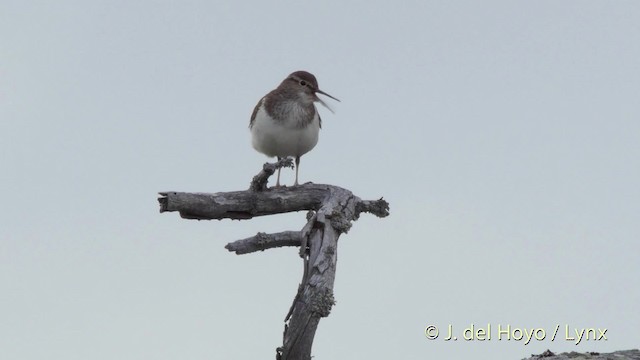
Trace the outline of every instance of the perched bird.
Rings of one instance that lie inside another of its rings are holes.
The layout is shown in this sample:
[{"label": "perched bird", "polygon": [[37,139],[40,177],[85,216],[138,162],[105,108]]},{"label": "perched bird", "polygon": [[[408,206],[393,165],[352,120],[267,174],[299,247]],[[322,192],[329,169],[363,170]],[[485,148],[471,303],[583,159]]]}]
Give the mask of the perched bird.
[{"label": "perched bird", "polygon": [[[319,102],[324,106],[331,110],[317,95],[318,92],[339,102],[336,98],[320,90],[315,76],[305,71],[296,71],[285,78],[278,87],[270,92],[259,101],[252,114],[249,126],[252,137],[252,145],[258,151],[270,157],[276,156],[278,160],[290,156],[295,157],[295,163],[296,177],[294,185],[298,185],[298,173],[301,156],[313,149],[318,141],[319,131],[321,127],[321,120],[314,102]],[[280,169],[278,169],[276,187],[280,187]]]}]

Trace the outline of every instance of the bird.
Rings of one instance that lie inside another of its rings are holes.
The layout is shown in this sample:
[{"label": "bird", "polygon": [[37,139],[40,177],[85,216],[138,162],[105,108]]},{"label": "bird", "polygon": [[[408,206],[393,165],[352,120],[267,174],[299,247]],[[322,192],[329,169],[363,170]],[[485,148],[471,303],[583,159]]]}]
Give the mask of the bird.
[{"label": "bird", "polygon": [[[332,111],[330,107],[316,95],[321,94],[338,101],[338,99],[319,89],[316,77],[307,71],[295,71],[286,77],[277,88],[273,90],[259,100],[252,113],[249,125],[252,138],[252,145],[255,150],[270,157],[276,157],[280,160],[287,157],[294,157],[296,172],[294,186],[298,186],[298,178],[300,158],[316,146],[322,121],[315,105],[318,102]],[[276,187],[280,187],[280,168],[278,168]]]}]

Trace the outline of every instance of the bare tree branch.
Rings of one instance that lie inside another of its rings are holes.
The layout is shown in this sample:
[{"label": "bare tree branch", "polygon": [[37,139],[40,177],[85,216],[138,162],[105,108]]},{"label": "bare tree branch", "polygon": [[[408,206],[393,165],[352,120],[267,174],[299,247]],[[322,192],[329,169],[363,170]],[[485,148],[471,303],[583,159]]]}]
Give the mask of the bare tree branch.
[{"label": "bare tree branch", "polygon": [[282,159],[275,163],[265,163],[263,166],[263,170],[252,179],[249,190],[258,192],[267,190],[267,182],[269,177],[274,174],[277,169],[284,167],[288,167],[293,168],[293,162],[292,158],[287,157]]},{"label": "bare tree branch", "polygon": [[284,231],[286,232],[275,233],[273,234],[259,233],[254,236],[244,239],[235,241],[227,244],[225,248],[231,252],[234,252],[238,255],[261,251],[272,248],[288,246],[300,246],[302,241],[301,231]]},{"label": "bare tree branch", "polygon": [[160,212],[178,211],[183,218],[203,220],[218,219],[249,219],[253,217],[308,210],[307,222],[300,231],[288,231],[272,234],[259,233],[254,236],[227,244],[226,249],[239,255],[284,246],[300,246],[300,255],[303,260],[303,276],[292,305],[285,318],[285,327],[282,346],[276,349],[276,359],[281,360],[310,360],[314,336],[320,319],[329,315],[332,307],[335,303],[333,290],[337,260],[337,242],[340,235],[347,232],[363,211],[382,217],[389,216],[389,204],[384,200],[362,200],[349,191],[338,186],[308,183],[300,186],[273,188],[266,188],[268,178],[277,168],[290,165],[290,161],[283,160],[273,164],[265,164],[262,171],[254,177],[249,190],[211,194],[207,193],[160,192]]},{"label": "bare tree branch", "polygon": [[306,210],[317,210],[321,205],[324,199],[328,194],[328,185],[305,184],[294,188],[273,188],[263,192],[243,191],[216,193],[161,192],[158,200],[160,204],[160,212],[178,211],[181,217],[188,219],[208,220],[217,219],[250,219],[254,217]]},{"label": "bare tree branch", "polygon": [[381,198],[378,200],[373,201],[367,200],[361,200],[356,206],[356,208],[358,215],[362,212],[370,213],[378,217],[385,217],[389,215],[389,204]]},{"label": "bare tree branch", "polygon": [[[188,219],[207,220],[218,220],[225,219],[246,220],[254,217],[307,210],[317,211],[327,198],[345,192],[351,194],[348,190],[332,185],[307,183],[302,185],[291,187],[271,188],[263,192],[243,191],[216,193],[194,193],[167,191],[159,193],[160,212],[179,212],[181,217]],[[384,200],[362,200],[356,197],[357,201],[356,210],[351,216],[356,220],[361,212],[368,212],[379,217],[388,217],[389,204]]]}]

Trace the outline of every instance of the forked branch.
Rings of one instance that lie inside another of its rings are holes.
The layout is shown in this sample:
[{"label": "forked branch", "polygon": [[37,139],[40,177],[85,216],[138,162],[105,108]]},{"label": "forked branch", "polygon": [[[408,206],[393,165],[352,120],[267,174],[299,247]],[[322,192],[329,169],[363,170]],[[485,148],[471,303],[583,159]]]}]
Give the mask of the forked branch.
[{"label": "forked branch", "polygon": [[178,211],[183,218],[203,220],[218,219],[250,219],[254,217],[298,211],[311,211],[306,223],[299,231],[288,231],[272,234],[259,233],[254,236],[227,244],[226,249],[239,255],[285,246],[300,246],[300,254],[303,259],[303,271],[302,280],[290,310],[285,319],[285,328],[282,346],[277,348],[276,358],[280,360],[310,360],[313,340],[320,318],[328,316],[334,303],[333,290],[337,258],[337,242],[340,235],[347,232],[363,211],[382,217],[389,216],[389,204],[384,200],[362,200],[347,190],[336,186],[310,183],[294,187],[266,188],[267,179],[278,167],[287,166],[287,162],[283,160],[273,164],[265,164],[262,171],[254,177],[249,190],[217,193],[160,192],[160,212]]}]

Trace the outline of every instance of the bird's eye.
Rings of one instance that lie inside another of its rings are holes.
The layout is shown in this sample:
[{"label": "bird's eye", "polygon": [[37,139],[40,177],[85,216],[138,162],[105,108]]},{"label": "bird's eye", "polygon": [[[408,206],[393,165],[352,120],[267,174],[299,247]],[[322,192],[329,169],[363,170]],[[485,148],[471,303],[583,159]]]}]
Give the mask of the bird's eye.
[{"label": "bird's eye", "polygon": [[305,86],[308,84],[303,80],[302,80],[299,82],[301,86]]}]

